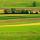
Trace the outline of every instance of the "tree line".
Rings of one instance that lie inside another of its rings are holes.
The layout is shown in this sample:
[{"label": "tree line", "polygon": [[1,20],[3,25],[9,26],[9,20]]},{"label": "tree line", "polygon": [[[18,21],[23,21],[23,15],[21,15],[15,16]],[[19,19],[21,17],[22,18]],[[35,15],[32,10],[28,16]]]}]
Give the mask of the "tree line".
[{"label": "tree line", "polygon": [[6,10],[5,8],[4,13],[5,14],[38,14],[38,12],[36,12],[34,13],[33,11],[29,10],[24,10],[26,9],[22,10],[18,10],[11,8],[11,10]]}]

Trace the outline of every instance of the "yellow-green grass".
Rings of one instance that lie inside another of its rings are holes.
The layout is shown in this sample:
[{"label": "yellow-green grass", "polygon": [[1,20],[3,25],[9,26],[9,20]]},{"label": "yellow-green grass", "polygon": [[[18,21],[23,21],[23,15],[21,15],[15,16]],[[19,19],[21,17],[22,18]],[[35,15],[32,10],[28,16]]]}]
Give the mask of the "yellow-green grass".
[{"label": "yellow-green grass", "polygon": [[[40,40],[40,15],[37,15],[35,16],[35,15],[31,15],[29,16],[29,15],[26,16],[24,15],[24,16],[0,16],[0,40]],[[28,17],[27,17],[28,16]],[[31,16],[31,17],[30,17]],[[33,18],[34,17],[34,18]]]},{"label": "yellow-green grass", "polygon": [[15,19],[19,19],[30,18],[28,19],[33,18],[40,18],[40,14],[2,14],[4,15],[0,15],[0,20],[4,20]]},{"label": "yellow-green grass", "polygon": [[40,7],[40,0],[0,0],[0,8],[11,8],[22,7],[32,7],[32,2],[35,1],[36,1],[36,6],[39,7]]},{"label": "yellow-green grass", "polygon": [[[40,18],[37,21],[36,18],[35,19],[34,18],[27,18],[28,19],[0,20],[0,40],[40,40]],[[24,21],[24,20],[26,20]],[[23,23],[23,22],[25,22]],[[34,20],[33,19],[34,19]],[[18,20],[18,21],[17,21]],[[20,21],[19,21],[20,20]],[[18,22],[18,23],[17,22]]]},{"label": "yellow-green grass", "polygon": [[[9,26],[6,26],[4,27],[4,26],[3,27],[0,27],[0,40],[37,40],[37,39],[40,40],[40,25],[29,25],[27,26],[27,25],[26,26],[10,26],[10,27]],[[1,25],[2,26],[2,25]]]},{"label": "yellow-green grass", "polygon": [[[13,14],[15,13],[11,14],[1,14],[0,12],[0,15],[1,17],[6,16],[8,17],[9,15],[10,17],[13,16],[11,17],[18,16],[20,17],[25,16],[25,17],[29,16],[30,18],[36,16],[35,17],[37,16],[40,17],[40,13],[36,14]],[[39,9],[38,7],[37,9]],[[30,17],[30,16],[31,16],[32,17]]]},{"label": "yellow-green grass", "polygon": [[16,7],[33,7],[33,3],[32,5],[33,1],[36,1],[36,7],[40,7],[40,0],[16,0]]}]

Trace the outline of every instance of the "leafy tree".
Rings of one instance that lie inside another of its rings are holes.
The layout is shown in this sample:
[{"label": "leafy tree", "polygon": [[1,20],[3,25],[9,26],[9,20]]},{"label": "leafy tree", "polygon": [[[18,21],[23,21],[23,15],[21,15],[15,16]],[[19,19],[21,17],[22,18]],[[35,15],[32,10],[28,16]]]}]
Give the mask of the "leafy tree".
[{"label": "leafy tree", "polygon": [[7,9],[5,9],[4,12],[4,14],[8,14]]},{"label": "leafy tree", "polygon": [[23,11],[22,9],[21,14],[25,14],[26,13],[24,9]]},{"label": "leafy tree", "polygon": [[11,10],[12,14],[15,13],[16,9],[15,11],[15,7],[14,10],[12,7]]},{"label": "leafy tree", "polygon": [[33,14],[32,10],[31,12],[30,10],[30,14]]},{"label": "leafy tree", "polygon": [[35,13],[38,14],[38,12]]},{"label": "leafy tree", "polygon": [[36,7],[36,1],[33,1],[32,5],[34,6],[32,7]]},{"label": "leafy tree", "polygon": [[26,10],[26,14],[29,14],[28,10]]}]

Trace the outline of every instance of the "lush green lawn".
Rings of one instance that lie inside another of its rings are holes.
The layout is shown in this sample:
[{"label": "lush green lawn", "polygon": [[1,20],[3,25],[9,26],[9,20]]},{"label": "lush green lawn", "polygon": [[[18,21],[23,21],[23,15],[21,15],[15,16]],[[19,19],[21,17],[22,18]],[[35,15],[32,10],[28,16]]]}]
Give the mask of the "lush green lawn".
[{"label": "lush green lawn", "polygon": [[[35,24],[35,25],[28,25],[28,26],[26,25],[26,26],[10,26],[10,25],[18,25],[18,24],[30,24],[30,23],[40,23],[40,15],[39,14],[38,15],[34,15],[34,14],[33,15],[31,14],[31,15],[20,15],[20,16],[0,16],[0,40],[40,40],[40,24],[38,25]],[[5,26],[5,25],[9,25],[9,26]],[[5,26],[5,27],[4,26]]]},{"label": "lush green lawn", "polygon": [[22,26],[18,27],[6,28],[0,28],[0,40],[40,40],[40,24],[39,26],[33,25],[35,26]]},{"label": "lush green lawn", "polygon": [[33,7],[33,3],[32,5],[33,1],[36,1],[36,7],[40,7],[40,0],[16,0],[16,7]]},{"label": "lush green lawn", "polygon": [[0,8],[10,8],[14,7],[12,8],[21,7],[32,7],[32,2],[35,1],[36,1],[36,6],[39,7],[40,7],[40,0],[0,0]]},{"label": "lush green lawn", "polygon": [[14,19],[18,19],[29,18],[40,18],[40,14],[12,14],[11,16],[9,15],[0,15],[0,20],[5,20]]},{"label": "lush green lawn", "polygon": [[[12,32],[10,31],[17,32],[40,32],[40,25],[32,25],[28,26],[14,26],[8,27],[10,26],[6,27],[6,26],[2,28],[3,27],[0,27],[0,31],[6,31],[10,32],[8,31]],[[2,25],[1,24],[1,26],[2,26]]]},{"label": "lush green lawn", "polygon": [[[18,3],[20,2],[16,3],[16,7],[33,7],[33,6],[32,2],[25,2],[27,3],[23,2],[25,3]],[[36,7],[40,7],[40,2],[37,2],[36,5]]]}]

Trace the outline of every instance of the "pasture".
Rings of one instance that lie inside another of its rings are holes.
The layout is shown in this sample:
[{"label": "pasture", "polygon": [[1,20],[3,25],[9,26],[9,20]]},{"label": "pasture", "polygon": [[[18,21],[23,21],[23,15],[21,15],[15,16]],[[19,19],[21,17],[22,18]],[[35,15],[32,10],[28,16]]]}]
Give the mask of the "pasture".
[{"label": "pasture", "polygon": [[[23,15],[25,14],[19,14],[15,15],[16,14],[12,15],[10,15],[6,16],[8,15],[3,16],[5,15],[0,15],[0,40],[40,40],[40,15],[35,14],[31,14],[25,15],[27,14]],[[18,16],[19,15],[21,16]]]}]

